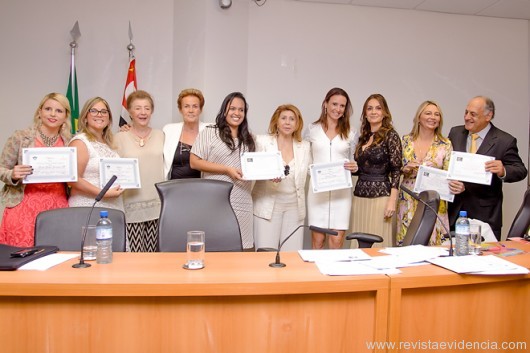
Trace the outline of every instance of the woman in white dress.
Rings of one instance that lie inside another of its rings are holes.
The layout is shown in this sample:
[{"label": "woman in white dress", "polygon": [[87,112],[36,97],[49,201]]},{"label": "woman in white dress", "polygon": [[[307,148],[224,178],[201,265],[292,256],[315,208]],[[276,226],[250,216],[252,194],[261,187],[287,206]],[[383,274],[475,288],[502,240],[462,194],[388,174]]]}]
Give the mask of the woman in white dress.
[{"label": "woman in white dress", "polygon": [[[300,111],[294,105],[286,104],[278,107],[272,116],[269,127],[269,134],[256,136],[256,148],[258,152],[266,152],[281,151],[284,167],[284,177],[272,180],[257,180],[252,192],[254,207],[254,235],[256,248],[278,248],[278,244],[286,239],[298,226],[303,225],[306,216],[305,195],[305,187],[308,168],[311,159],[309,142],[302,140],[301,133],[303,126],[303,121]],[[303,249],[303,229],[299,229],[283,246],[281,250],[294,251]]]},{"label": "woman in white dress", "polygon": [[[355,149],[358,138],[357,132],[350,125],[349,120],[352,114],[353,110],[348,94],[342,88],[333,88],[326,95],[321,107],[321,114],[318,120],[309,126],[307,139],[311,144],[312,160],[314,164],[333,162],[344,160],[344,168],[352,172],[357,172],[357,164],[352,157],[352,153]],[[328,248],[333,249],[342,248],[344,240],[345,231],[349,228],[352,199],[352,193],[350,188],[317,193],[313,193],[311,186],[308,192],[308,220],[310,225],[336,230],[338,235],[328,237]],[[312,232],[312,249],[321,249],[325,246],[326,235],[319,232]]]},{"label": "woman in white dress", "polygon": [[[79,133],[72,138],[69,145],[77,148],[77,159],[78,181],[70,183],[71,191],[69,202],[69,207],[88,206],[92,206],[95,198],[101,190],[100,183],[100,174],[99,170],[100,158],[118,158],[119,156],[114,148],[113,139],[113,135],[111,131],[112,123],[112,114],[109,105],[106,100],[100,97],[95,97],[88,100],[83,107],[79,117]],[[122,197],[123,189],[118,185],[113,185],[106,193],[97,206],[102,207],[124,210]]]}]

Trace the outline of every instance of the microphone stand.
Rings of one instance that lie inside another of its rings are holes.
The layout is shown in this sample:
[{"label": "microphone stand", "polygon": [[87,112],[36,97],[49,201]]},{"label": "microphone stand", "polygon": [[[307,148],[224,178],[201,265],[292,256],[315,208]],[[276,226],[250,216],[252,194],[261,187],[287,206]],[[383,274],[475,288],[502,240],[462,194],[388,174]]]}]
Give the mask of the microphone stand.
[{"label": "microphone stand", "polygon": [[409,195],[416,200],[422,203],[423,204],[436,215],[437,219],[446,232],[446,234],[444,234],[444,239],[447,235],[449,238],[450,245],[449,250],[449,255],[447,256],[453,256],[453,244],[451,235],[449,231],[438,214],[437,210],[436,210],[428,203],[419,197],[419,195],[415,193],[406,187],[402,185],[400,185],[400,189]]},{"label": "microphone stand", "polygon": [[85,227],[82,236],[81,248],[80,255],[80,259],[79,263],[72,265],[73,268],[87,268],[92,266],[84,261],[84,246],[88,229],[88,225],[90,221],[91,215],[94,209],[96,204],[101,200],[112,185],[116,181],[117,177],[116,175],[113,175],[97,196],[96,195],[95,201],[91,207],[90,211],[87,218]]},{"label": "microphone stand", "polygon": [[310,230],[330,235],[334,235],[334,236],[338,235],[338,232],[333,230],[317,227],[315,226],[299,225],[295,230],[286,237],[283,241],[279,241],[279,245],[276,253],[275,262],[269,264],[269,266],[275,268],[279,268],[286,267],[286,264],[282,263],[280,260],[280,251],[285,242],[298,231],[298,230],[303,227],[311,229]]}]

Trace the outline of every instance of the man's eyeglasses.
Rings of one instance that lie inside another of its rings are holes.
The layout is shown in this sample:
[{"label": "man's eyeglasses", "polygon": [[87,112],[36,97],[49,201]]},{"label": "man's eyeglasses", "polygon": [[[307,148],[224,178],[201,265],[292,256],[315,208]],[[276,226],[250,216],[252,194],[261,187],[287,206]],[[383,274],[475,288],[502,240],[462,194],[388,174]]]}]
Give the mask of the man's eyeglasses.
[{"label": "man's eyeglasses", "polygon": [[284,175],[287,176],[289,175],[290,171],[290,167],[289,165],[285,165],[284,170]]},{"label": "man's eyeglasses", "polygon": [[96,116],[100,114],[102,116],[107,116],[109,115],[109,111],[105,109],[99,110],[92,108],[93,109],[89,109],[89,113],[93,116]]}]

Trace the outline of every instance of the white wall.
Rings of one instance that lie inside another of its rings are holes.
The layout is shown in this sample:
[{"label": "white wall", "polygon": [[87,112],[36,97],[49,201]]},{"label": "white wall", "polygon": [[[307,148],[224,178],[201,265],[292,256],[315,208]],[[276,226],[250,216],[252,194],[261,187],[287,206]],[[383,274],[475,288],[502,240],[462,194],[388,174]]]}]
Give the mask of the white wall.
[{"label": "white wall", "polygon": [[[181,89],[195,86],[203,91],[207,100],[202,119],[212,122],[226,93],[236,90],[244,91],[250,104],[249,121],[253,132],[265,133],[270,116],[277,105],[290,101],[300,107],[307,123],[316,119],[323,96],[332,86],[341,86],[349,92],[355,110],[352,122],[356,127],[364,99],[371,93],[380,92],[388,99],[398,133],[408,133],[416,107],[425,99],[435,99],[442,105],[445,117],[444,134],[452,125],[461,124],[466,103],[473,95],[484,94],[493,97],[498,109],[494,124],[517,137],[523,160],[528,161],[529,76],[529,30],[527,21],[328,4],[305,3],[289,0],[270,0],[261,8],[249,0],[234,0],[231,9],[221,11],[216,0],[159,0],[153,3],[136,0],[94,1],[66,0],[44,1],[20,0],[0,3],[0,107],[0,145],[16,129],[29,125],[36,106],[43,95],[51,91],[66,92],[69,67],[69,31],[78,19],[82,35],[77,54],[77,69],[81,102],[97,94],[110,101],[114,114],[118,116],[128,61],[128,20],[132,21],[139,87],[153,93],[157,105],[152,125],[159,127],[179,119],[175,99]],[[505,185],[505,233],[519,205],[527,182]]]}]

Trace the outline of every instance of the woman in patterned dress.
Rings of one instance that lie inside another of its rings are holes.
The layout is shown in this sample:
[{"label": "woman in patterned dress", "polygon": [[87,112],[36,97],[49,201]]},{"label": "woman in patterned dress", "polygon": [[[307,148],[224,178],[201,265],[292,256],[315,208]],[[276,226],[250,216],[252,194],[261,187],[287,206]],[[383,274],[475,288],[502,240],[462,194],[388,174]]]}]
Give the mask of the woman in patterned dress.
[{"label": "woman in patterned dress", "polygon": [[[410,189],[413,189],[416,179],[419,166],[423,165],[444,170],[448,169],[452,148],[451,141],[447,138],[442,136],[443,115],[441,109],[438,104],[432,101],[425,101],[419,107],[413,121],[413,127],[410,133],[402,137],[403,155],[403,185]],[[418,203],[411,196],[401,191],[399,197],[399,203],[397,219],[398,220],[397,237],[396,235],[397,245],[401,245],[416,209]],[[444,232],[443,227],[437,222],[430,241],[430,245],[441,245]],[[441,200],[438,212],[448,230],[449,226],[446,201]]]},{"label": "woman in patterned dress", "polygon": [[45,183],[23,184],[22,180],[33,172],[32,166],[22,164],[22,149],[37,147],[64,147],[68,142],[71,136],[70,132],[71,128],[69,119],[70,115],[70,106],[68,100],[64,95],[57,93],[50,93],[42,99],[34,115],[34,122],[32,126],[24,130],[16,131],[7,141],[0,158],[0,180],[5,183],[3,188],[2,199],[5,207],[0,228],[0,243],[14,246],[27,247],[34,245],[34,230],[36,217],[40,212],[51,209],[68,207],[66,183]]},{"label": "woman in patterned dress", "polygon": [[361,117],[362,121],[359,141],[355,153],[355,158],[359,166],[358,179],[354,190],[352,231],[378,234],[384,238],[384,242],[375,245],[384,247],[393,246],[393,233],[392,220],[396,210],[402,163],[402,153],[400,137],[392,125],[392,117],[385,98],[379,94],[372,94],[365,101]]},{"label": "woman in patterned dress", "polygon": [[[69,145],[77,148],[78,182],[68,183],[71,187],[71,195],[69,199],[69,207],[92,206],[95,198],[101,190],[100,183],[100,175],[99,170],[100,158],[118,158],[119,156],[114,148],[113,139],[113,135],[111,131],[112,123],[112,115],[109,105],[106,100],[100,97],[95,97],[88,100],[85,104],[79,116],[79,133],[73,137]],[[99,207],[118,209],[124,211],[122,196],[124,190],[118,185],[113,185],[106,193],[103,198],[98,204]]]},{"label": "woman in patterned dress", "polygon": [[216,124],[205,128],[199,134],[192,148],[190,158],[190,166],[194,169],[201,170],[203,178],[228,181],[234,184],[230,197],[230,201],[239,223],[244,251],[254,251],[253,226],[253,205],[251,195],[251,189],[252,181],[244,181],[241,169],[241,153],[255,151],[255,141],[248,128],[248,105],[242,93],[238,92],[233,92],[224,99],[216,118]]}]

